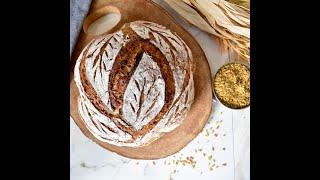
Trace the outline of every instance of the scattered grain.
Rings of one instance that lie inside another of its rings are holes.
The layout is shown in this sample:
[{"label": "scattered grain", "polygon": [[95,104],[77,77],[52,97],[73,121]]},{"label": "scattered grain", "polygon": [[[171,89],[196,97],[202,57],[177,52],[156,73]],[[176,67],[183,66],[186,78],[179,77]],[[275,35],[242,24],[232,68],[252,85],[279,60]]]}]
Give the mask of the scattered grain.
[{"label": "scattered grain", "polygon": [[205,133],[205,137],[208,137],[209,135],[209,133],[207,129],[206,129]]},{"label": "scattered grain", "polygon": [[81,162],[80,166],[82,167],[86,167],[86,164],[83,162]]},{"label": "scattered grain", "polygon": [[226,163],[221,164],[224,166],[225,166],[228,164]]}]

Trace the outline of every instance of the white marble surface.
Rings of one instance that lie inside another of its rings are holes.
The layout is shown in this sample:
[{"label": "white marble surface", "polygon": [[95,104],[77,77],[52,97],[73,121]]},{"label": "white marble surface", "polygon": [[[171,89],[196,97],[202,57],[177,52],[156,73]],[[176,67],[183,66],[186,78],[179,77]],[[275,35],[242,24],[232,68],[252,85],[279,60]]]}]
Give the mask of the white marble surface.
[{"label": "white marble surface", "polygon": [[[243,110],[231,110],[224,107],[213,100],[214,109],[209,120],[204,129],[194,140],[178,153],[163,159],[153,161],[128,159],[106,150],[94,143],[83,135],[70,117],[70,179],[73,180],[123,180],[131,178],[136,179],[156,180],[171,179],[198,179],[249,180],[250,178],[250,108]],[[193,35],[203,49],[209,62],[212,73],[213,75],[221,65],[229,61],[227,54],[221,52],[219,46],[211,37],[181,20],[178,15],[169,8],[160,0],[154,0],[169,11],[181,25]],[[194,163],[182,165],[183,160],[190,156],[194,157]]]}]

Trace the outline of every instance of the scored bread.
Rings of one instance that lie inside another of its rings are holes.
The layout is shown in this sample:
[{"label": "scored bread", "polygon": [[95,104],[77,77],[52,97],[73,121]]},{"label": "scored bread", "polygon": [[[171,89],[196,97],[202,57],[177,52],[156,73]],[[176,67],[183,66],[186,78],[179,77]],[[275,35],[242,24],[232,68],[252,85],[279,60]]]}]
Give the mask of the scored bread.
[{"label": "scored bread", "polygon": [[181,124],[192,104],[194,97],[194,84],[193,80],[194,62],[190,49],[180,37],[163,26],[152,22],[142,21],[137,21],[126,24],[117,32],[99,37],[93,40],[84,48],[76,62],[74,75],[74,79],[79,91],[78,107],[79,113],[87,128],[98,140],[119,146],[129,146],[134,147],[147,145],[153,141],[159,138],[165,133],[171,131]]}]

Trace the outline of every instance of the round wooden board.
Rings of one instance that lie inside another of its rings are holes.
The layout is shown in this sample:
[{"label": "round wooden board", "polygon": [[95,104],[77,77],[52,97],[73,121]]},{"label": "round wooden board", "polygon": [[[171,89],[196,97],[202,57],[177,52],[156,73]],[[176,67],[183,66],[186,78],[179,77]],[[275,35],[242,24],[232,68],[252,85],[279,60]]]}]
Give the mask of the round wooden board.
[{"label": "round wooden board", "polygon": [[91,6],[89,14],[102,7],[109,5],[117,7],[121,13],[121,19],[118,25],[108,32],[109,33],[116,31],[118,29],[125,23],[137,20],[142,20],[151,21],[163,25],[179,35],[187,44],[191,49],[196,65],[196,70],[194,74],[195,88],[195,99],[187,116],[181,125],[171,132],[167,133],[157,140],[147,146],[135,148],[131,147],[118,147],[98,140],[89,132],[78,113],[77,105],[77,101],[79,93],[74,81],[73,80],[73,73],[75,61],[84,47],[93,37],[86,34],[82,31],[79,37],[71,59],[70,78],[70,108],[71,116],[84,134],[98,144],[104,148],[119,154],[123,156],[135,159],[157,159],[166,157],[177,152],[187,145],[191,141],[201,132],[207,121],[211,112],[212,104],[212,94],[210,70],[207,60],[203,51],[195,39],[185,30],[179,25],[175,21],[167,12],[158,5],[148,0],[112,0],[108,1],[104,0],[95,0]]}]

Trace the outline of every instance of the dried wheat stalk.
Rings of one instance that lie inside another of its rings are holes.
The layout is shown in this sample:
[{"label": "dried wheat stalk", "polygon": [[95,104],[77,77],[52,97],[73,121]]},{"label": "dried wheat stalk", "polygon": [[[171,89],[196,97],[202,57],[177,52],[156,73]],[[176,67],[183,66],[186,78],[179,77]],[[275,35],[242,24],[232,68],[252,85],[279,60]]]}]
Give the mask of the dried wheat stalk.
[{"label": "dried wheat stalk", "polygon": [[228,2],[239,5],[246,8],[250,8],[250,0],[227,0]]},{"label": "dried wheat stalk", "polygon": [[237,53],[241,58],[245,60],[250,61],[250,10],[242,6],[236,4],[230,3],[224,0],[164,0],[171,7],[187,21],[202,30],[218,38],[220,42],[224,45]]}]

